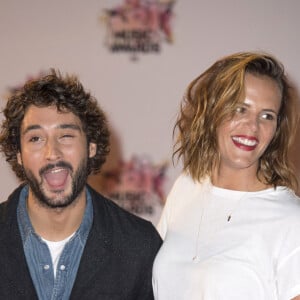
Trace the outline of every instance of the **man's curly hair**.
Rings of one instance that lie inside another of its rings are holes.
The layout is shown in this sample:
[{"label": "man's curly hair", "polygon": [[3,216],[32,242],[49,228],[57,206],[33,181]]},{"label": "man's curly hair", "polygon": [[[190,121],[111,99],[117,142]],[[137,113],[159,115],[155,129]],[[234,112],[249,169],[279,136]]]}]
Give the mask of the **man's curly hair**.
[{"label": "man's curly hair", "polygon": [[17,157],[17,153],[21,151],[20,146],[20,132],[23,119],[29,106],[33,105],[39,107],[56,106],[58,111],[65,112],[71,112],[81,119],[83,129],[87,137],[87,143],[95,143],[97,147],[96,154],[88,160],[88,174],[99,172],[101,167],[105,161],[109,150],[109,132],[106,119],[104,113],[98,105],[96,99],[86,92],[76,76],[69,76],[71,75],[62,76],[60,72],[51,69],[48,75],[35,80],[29,81],[20,89],[13,93],[9,98],[6,106],[3,111],[5,119],[3,120],[0,136],[0,149],[4,154],[8,163],[9,163],[19,179],[24,180],[26,179],[24,175],[22,166],[18,164]]}]

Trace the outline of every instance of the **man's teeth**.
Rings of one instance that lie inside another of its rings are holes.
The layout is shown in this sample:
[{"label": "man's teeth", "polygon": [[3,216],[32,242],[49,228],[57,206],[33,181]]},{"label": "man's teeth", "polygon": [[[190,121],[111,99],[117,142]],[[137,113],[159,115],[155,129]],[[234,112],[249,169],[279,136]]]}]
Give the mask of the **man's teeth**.
[{"label": "man's teeth", "polygon": [[61,169],[57,169],[51,170],[51,173],[57,173],[62,171],[64,169],[59,168]]},{"label": "man's teeth", "polygon": [[241,137],[233,137],[233,140],[238,143],[248,146],[255,146],[257,143],[257,141],[252,139],[249,139]]}]

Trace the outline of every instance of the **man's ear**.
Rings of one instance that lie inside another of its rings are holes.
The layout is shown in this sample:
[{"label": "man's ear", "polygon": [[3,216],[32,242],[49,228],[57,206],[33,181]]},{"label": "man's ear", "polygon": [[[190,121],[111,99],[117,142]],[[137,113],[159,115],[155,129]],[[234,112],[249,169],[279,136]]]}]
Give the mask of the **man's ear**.
[{"label": "man's ear", "polygon": [[17,154],[17,161],[19,165],[22,165],[22,161],[21,154],[19,151]]},{"label": "man's ear", "polygon": [[96,155],[97,145],[94,143],[89,143],[89,156],[90,158],[95,156]]}]

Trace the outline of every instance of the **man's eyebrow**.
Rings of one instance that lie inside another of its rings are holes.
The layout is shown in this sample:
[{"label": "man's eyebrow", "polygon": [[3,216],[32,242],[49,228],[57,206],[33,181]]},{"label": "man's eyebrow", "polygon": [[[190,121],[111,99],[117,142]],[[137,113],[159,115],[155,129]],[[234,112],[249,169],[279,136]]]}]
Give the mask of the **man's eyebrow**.
[{"label": "man's eyebrow", "polygon": [[23,132],[22,130],[22,133],[23,135],[32,130],[40,129],[43,128],[39,125],[31,125],[27,126],[24,130]]},{"label": "man's eyebrow", "polygon": [[[56,127],[58,129],[71,129],[75,130],[80,131],[82,130],[80,126],[72,123],[68,123],[64,124],[61,124]],[[25,129],[22,133],[23,135],[33,130],[42,129],[42,126],[38,125],[29,125],[29,126],[25,128]]]},{"label": "man's eyebrow", "polygon": [[80,126],[72,123],[70,124],[66,123],[68,124],[62,124],[57,127],[57,128],[62,129],[71,129],[75,130],[80,131],[82,130]]}]

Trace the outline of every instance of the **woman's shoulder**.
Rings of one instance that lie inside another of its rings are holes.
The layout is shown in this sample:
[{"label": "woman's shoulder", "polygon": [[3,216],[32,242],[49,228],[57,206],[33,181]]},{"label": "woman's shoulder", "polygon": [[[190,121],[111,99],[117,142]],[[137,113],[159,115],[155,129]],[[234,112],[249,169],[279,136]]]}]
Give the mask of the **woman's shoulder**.
[{"label": "woman's shoulder", "polygon": [[186,172],[182,172],[177,178],[175,182],[175,184],[181,186],[198,187],[198,188],[209,183],[210,183],[210,181],[208,177],[206,177],[201,180],[194,179],[190,174]]},{"label": "woman's shoulder", "polygon": [[184,192],[199,188],[199,187],[201,184],[197,181],[192,178],[188,173],[183,172],[178,176],[173,185],[172,190],[177,192],[181,191]]},{"label": "woman's shoulder", "polygon": [[[289,224],[290,223],[297,223],[300,227],[300,198],[295,192],[290,189],[286,187],[278,187],[268,194],[266,199],[272,202],[273,202],[275,206],[283,217],[285,217]],[[268,196],[271,197],[268,199]]]},{"label": "woman's shoulder", "polygon": [[286,187],[280,186],[278,187],[273,189],[273,194],[278,200],[279,201],[287,204],[288,202],[291,207],[299,207],[300,209],[300,199],[299,195],[296,194],[296,192]]},{"label": "woman's shoulder", "polygon": [[184,198],[186,202],[187,201],[202,193],[203,185],[207,181],[201,182],[201,183],[195,180],[187,173],[181,173],[177,178],[174,183],[168,196],[168,201],[173,203],[178,201],[181,202]]},{"label": "woman's shoulder", "polygon": [[190,185],[194,185],[195,183],[194,179],[187,173],[186,172],[182,172],[177,178],[175,182],[176,184],[181,185],[186,185],[186,184]]}]

